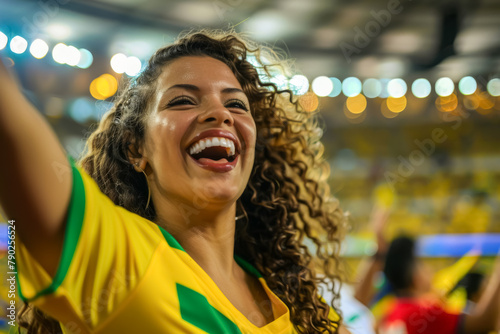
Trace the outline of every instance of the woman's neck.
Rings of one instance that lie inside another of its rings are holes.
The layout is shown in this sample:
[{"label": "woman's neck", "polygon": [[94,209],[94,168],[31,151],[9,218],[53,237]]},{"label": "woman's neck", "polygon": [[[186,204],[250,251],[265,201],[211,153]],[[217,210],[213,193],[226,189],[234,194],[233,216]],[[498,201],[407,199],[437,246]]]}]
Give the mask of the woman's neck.
[{"label": "woman's neck", "polygon": [[157,210],[157,216],[156,223],[170,233],[180,244],[189,255],[214,279],[221,275],[226,277],[231,277],[235,272],[234,249],[235,227],[235,204],[220,210],[205,210],[189,211],[189,215],[178,205],[172,206],[167,210]]}]

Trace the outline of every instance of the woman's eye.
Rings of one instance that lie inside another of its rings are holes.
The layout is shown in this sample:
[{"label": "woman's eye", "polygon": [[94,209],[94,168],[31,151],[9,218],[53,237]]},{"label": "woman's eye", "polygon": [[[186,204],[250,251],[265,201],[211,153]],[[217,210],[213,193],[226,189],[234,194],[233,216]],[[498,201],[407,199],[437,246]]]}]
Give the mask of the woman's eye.
[{"label": "woman's eye", "polygon": [[166,106],[166,107],[170,107],[182,105],[194,105],[194,103],[191,99],[183,97],[184,98],[177,98],[170,101]]},{"label": "woman's eye", "polygon": [[226,103],[226,107],[233,108],[244,109],[242,110],[248,111],[248,108],[244,102],[237,100],[231,100],[233,101],[228,101],[228,103]]}]

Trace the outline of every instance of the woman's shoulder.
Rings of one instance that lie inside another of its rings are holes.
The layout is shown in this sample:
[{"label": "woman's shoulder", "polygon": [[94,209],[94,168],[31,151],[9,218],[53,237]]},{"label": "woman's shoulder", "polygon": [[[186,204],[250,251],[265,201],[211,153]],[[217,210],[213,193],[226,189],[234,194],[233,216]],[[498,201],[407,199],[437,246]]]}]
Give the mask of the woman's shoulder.
[{"label": "woman's shoulder", "polygon": [[68,224],[76,222],[80,225],[82,230],[87,228],[93,231],[107,234],[107,232],[115,238],[121,237],[133,243],[137,240],[143,239],[150,244],[157,244],[162,237],[161,231],[156,223],[137,214],[113,202],[113,200],[103,193],[94,179],[80,166],[70,158],[71,165],[73,176],[73,186],[71,200],[68,211]]}]

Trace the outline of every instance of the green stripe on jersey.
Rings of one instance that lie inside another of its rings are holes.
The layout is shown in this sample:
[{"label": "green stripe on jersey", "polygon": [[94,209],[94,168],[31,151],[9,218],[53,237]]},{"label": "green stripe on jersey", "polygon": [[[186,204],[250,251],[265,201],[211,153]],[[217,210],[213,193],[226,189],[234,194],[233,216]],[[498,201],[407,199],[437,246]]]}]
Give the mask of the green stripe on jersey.
[{"label": "green stripe on jersey", "polygon": [[185,251],[179,243],[170,233],[160,226],[158,225],[159,228],[165,239],[170,247],[180,250],[185,252]]},{"label": "green stripe on jersey", "polygon": [[237,325],[210,304],[205,296],[187,287],[177,283],[177,291],[180,307],[180,311],[182,319],[189,323],[206,332],[212,334],[218,334],[222,333],[227,334],[241,334],[241,332]]},{"label": "green stripe on jersey", "polygon": [[[33,297],[28,299],[23,296],[19,281],[17,278],[19,294],[22,300],[27,301],[32,301],[44,295],[53,294],[62,283],[69,269],[73,256],[75,252],[83,224],[85,209],[85,190],[82,177],[76,167],[76,162],[68,155],[68,159],[72,174],[72,188],[71,197],[68,210],[68,214],[61,258],[56,273],[52,282],[48,287],[39,292]],[[65,166],[61,170],[56,172],[64,173]]]}]

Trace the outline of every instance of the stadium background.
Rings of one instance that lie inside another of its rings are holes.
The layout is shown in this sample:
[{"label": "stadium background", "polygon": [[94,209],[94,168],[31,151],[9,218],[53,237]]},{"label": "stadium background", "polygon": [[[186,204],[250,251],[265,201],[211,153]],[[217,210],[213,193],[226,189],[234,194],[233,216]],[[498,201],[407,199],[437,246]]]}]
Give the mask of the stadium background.
[{"label": "stadium background", "polygon": [[[273,78],[275,82],[296,92],[305,108],[312,112],[318,108],[324,123],[325,155],[331,166],[331,187],[349,217],[349,227],[343,251],[346,259],[348,279],[354,279],[360,259],[377,251],[372,228],[368,223],[374,204],[389,207],[391,212],[386,230],[388,240],[401,232],[420,237],[420,253],[435,270],[445,268],[473,248],[481,252],[480,266],[487,272],[492,258],[500,247],[499,201],[500,197],[500,2],[493,0],[474,1],[320,0],[245,1],[241,0],[140,1],[130,0],[64,0],[16,1],[0,0],[0,53],[15,70],[26,94],[48,119],[70,155],[77,157],[83,148],[84,139],[100,117],[110,107],[122,76],[134,77],[155,49],[173,41],[180,31],[198,27],[221,28],[234,27],[254,39],[284,50],[295,62],[295,72]],[[0,259],[2,268],[6,267],[7,224],[4,216],[0,228]],[[0,300],[7,300],[6,280],[2,279]]]}]

